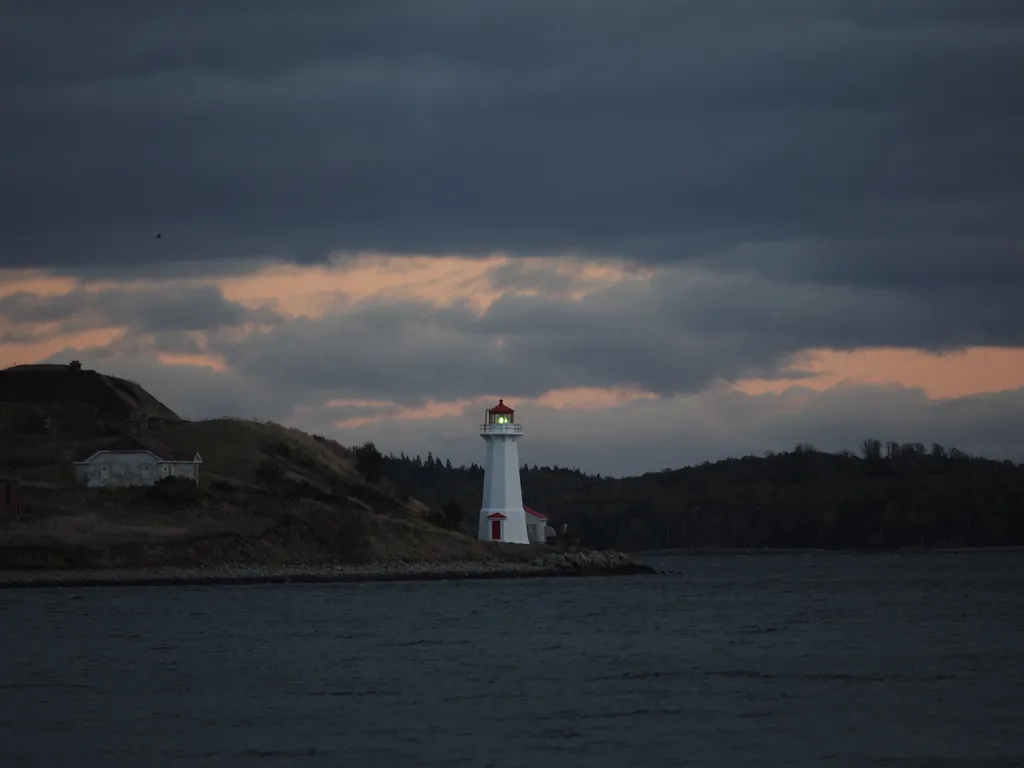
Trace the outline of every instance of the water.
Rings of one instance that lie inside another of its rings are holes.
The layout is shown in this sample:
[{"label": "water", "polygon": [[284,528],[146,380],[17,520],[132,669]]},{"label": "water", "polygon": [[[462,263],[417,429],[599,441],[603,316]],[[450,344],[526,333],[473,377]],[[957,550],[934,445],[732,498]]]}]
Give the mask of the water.
[{"label": "water", "polygon": [[0,591],[0,766],[19,766],[474,766],[786,766],[1024,766],[1024,555],[793,556],[671,558],[658,564],[683,572],[672,576],[438,583],[34,590]]}]

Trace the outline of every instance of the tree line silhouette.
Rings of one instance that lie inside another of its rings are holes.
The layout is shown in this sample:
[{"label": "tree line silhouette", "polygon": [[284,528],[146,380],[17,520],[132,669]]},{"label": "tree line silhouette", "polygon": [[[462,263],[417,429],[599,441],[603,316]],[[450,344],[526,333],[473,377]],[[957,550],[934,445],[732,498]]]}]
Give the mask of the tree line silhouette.
[{"label": "tree line silhouette", "polygon": [[[522,466],[521,475],[525,503],[547,514],[558,530],[564,523],[585,546],[631,551],[670,548],[776,548],[875,549],[1024,545],[1024,465],[971,456],[953,447],[865,439],[855,452],[826,453],[802,443],[790,451],[735,458],[625,478],[612,478],[557,466]],[[482,492],[484,467],[474,464],[458,466],[437,456],[382,455],[371,442],[355,449],[359,470],[371,481],[387,480],[405,496],[412,495],[449,521],[461,514],[466,528],[473,531]]]}]

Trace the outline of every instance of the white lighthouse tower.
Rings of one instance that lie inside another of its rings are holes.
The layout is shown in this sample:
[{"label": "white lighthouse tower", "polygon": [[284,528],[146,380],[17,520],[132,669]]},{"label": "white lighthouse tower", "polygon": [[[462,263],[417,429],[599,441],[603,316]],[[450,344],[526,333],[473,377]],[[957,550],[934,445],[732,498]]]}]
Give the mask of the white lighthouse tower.
[{"label": "white lighthouse tower", "polygon": [[504,404],[500,399],[498,405],[486,411],[485,422],[480,428],[480,433],[486,444],[486,457],[482,505],[479,518],[478,539],[486,541],[503,541],[513,543],[529,543],[525,511],[523,505],[517,442],[522,435],[522,425],[515,422],[513,409]]}]

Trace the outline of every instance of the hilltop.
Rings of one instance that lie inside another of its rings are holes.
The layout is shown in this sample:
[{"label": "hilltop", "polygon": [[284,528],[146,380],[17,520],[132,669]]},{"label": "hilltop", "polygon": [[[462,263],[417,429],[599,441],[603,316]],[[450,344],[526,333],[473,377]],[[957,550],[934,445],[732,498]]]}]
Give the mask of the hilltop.
[{"label": "hilltop", "polygon": [[67,365],[43,364],[14,366],[0,371],[0,431],[15,434],[40,434],[44,433],[110,435],[120,433],[126,423],[143,415],[155,425],[165,422],[181,422],[179,416],[135,382],[85,369],[76,360]]}]

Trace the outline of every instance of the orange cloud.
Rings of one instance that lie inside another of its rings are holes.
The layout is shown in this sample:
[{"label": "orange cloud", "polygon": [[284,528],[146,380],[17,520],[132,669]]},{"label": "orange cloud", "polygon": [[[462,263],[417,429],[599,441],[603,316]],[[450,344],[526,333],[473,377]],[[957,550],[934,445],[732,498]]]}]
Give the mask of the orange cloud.
[{"label": "orange cloud", "polygon": [[74,278],[66,277],[55,277],[38,270],[0,270],[0,298],[20,292],[30,293],[44,296],[65,294],[74,289],[78,283]]},{"label": "orange cloud", "polygon": [[[128,290],[136,290],[150,288],[157,284],[154,280],[137,279],[122,281],[110,279],[91,281],[87,282],[79,278],[52,275],[41,270],[0,270],[0,298],[14,293],[23,292],[44,296],[63,295],[75,290],[91,293],[109,289]],[[177,283],[196,283],[202,281],[186,280],[178,280]]]},{"label": "orange cloud", "polygon": [[736,383],[736,387],[748,394],[780,393],[794,385],[820,391],[842,385],[896,385],[921,388],[930,398],[953,398],[983,393],[1024,388],[1024,349],[983,347],[972,347],[959,352],[933,354],[917,350],[881,348],[843,352],[831,350],[813,350],[808,352],[808,361],[800,368],[810,374],[807,378],[778,380],[749,380]]},{"label": "orange cloud", "polygon": [[218,372],[226,372],[228,369],[224,361],[214,355],[194,354],[160,353],[157,356],[158,361],[163,365],[174,366],[184,366],[205,367],[210,368]]},{"label": "orange cloud", "polygon": [[376,409],[393,407],[394,405],[391,401],[379,400],[341,398],[331,400],[326,403],[326,407],[337,408],[345,407],[358,408],[376,408]]},{"label": "orange cloud", "polygon": [[558,410],[585,411],[601,410],[621,406],[639,400],[655,400],[659,397],[655,394],[644,390],[625,388],[596,388],[581,387],[552,390],[532,401],[533,403]]},{"label": "orange cloud", "polygon": [[318,317],[346,306],[370,300],[423,301],[442,306],[464,302],[482,312],[501,296],[510,293],[530,294],[538,291],[527,289],[495,289],[493,278],[497,270],[514,263],[525,272],[539,272],[572,278],[573,289],[566,294],[566,298],[577,299],[598,288],[628,279],[648,279],[650,274],[618,262],[574,259],[514,259],[500,254],[477,258],[453,256],[409,256],[395,257],[376,254],[364,254],[357,257],[316,266],[275,265],[248,275],[225,278],[216,281],[228,299],[251,306],[270,305],[287,314]]}]

